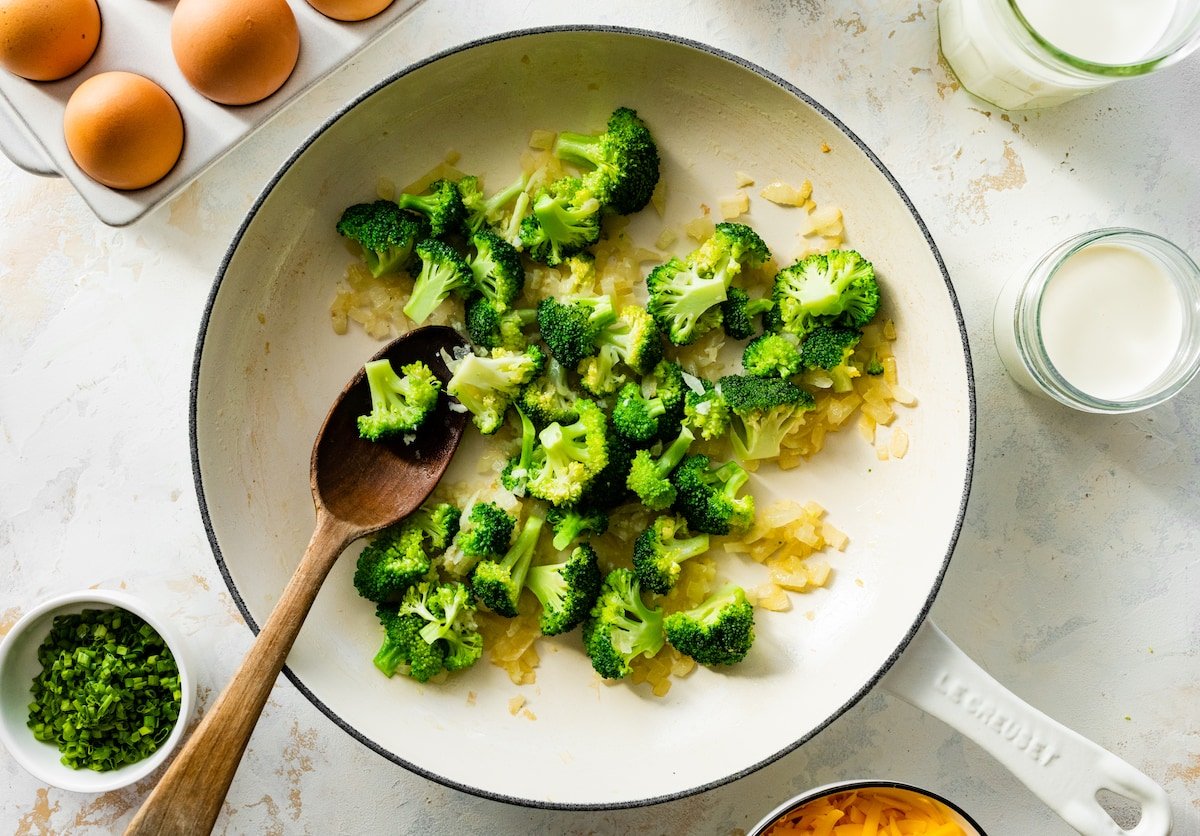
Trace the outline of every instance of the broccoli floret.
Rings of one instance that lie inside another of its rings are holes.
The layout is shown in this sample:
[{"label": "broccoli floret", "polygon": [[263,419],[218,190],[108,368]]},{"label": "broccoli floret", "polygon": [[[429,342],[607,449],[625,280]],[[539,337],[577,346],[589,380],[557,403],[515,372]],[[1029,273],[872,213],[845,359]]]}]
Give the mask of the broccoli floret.
[{"label": "broccoli floret", "polygon": [[730,426],[730,415],[728,407],[719,388],[706,379],[700,379],[704,391],[701,393],[689,388],[685,394],[683,424],[688,427],[705,440],[713,440],[724,436]]},{"label": "broccoli floret", "polygon": [[353,583],[360,596],[379,603],[398,600],[407,588],[430,571],[432,557],[446,549],[458,530],[460,511],[450,503],[423,505],[399,523],[383,530],[374,536],[361,552],[357,562]]},{"label": "broccoli floret", "polygon": [[529,494],[557,506],[576,503],[594,478],[604,469],[608,462],[606,414],[592,401],[581,398],[576,405],[579,418],[570,424],[551,423],[540,432],[533,452],[526,488]]},{"label": "broccoli floret", "polygon": [[647,309],[670,341],[676,345],[689,345],[721,323],[721,304],[727,297],[727,286],[721,276],[703,276],[692,266],[677,258],[672,258],[666,263],[656,266],[647,277],[648,298]]},{"label": "broccoli floret", "polygon": [[670,614],[664,620],[666,637],[673,647],[704,665],[731,665],[743,661],[755,639],[753,609],[742,588],[730,585],[716,592],[695,608]]},{"label": "broccoli floret", "polygon": [[615,432],[608,432],[605,445],[607,463],[588,485],[580,496],[578,504],[584,507],[605,511],[609,511],[625,503],[629,496],[626,480],[635,450],[632,444]]},{"label": "broccoli floret", "polygon": [[649,376],[642,379],[642,394],[648,398],[656,398],[662,401],[665,412],[659,419],[659,438],[666,440],[673,438],[679,431],[684,414],[687,387],[684,382],[682,367],[678,363],[668,360],[663,360],[658,363]]},{"label": "broccoli floret", "polygon": [[368,362],[364,367],[372,402],[372,412],[358,417],[357,424],[360,436],[371,441],[377,441],[386,437],[413,432],[422,425],[435,408],[442,383],[425,363],[418,361],[402,367],[403,378],[396,374],[388,359]]},{"label": "broccoli floret", "polygon": [[493,502],[476,502],[471,507],[455,542],[465,555],[472,558],[494,557],[504,553],[509,546],[516,519]]},{"label": "broccoli floret", "polygon": [[[770,253],[762,239],[750,228],[741,224],[723,223],[717,225],[713,234],[683,261],[675,258],[653,269],[647,278],[649,297],[647,308],[671,341],[677,345],[688,345],[722,322],[724,304],[728,297],[731,281],[745,266],[756,266],[769,259]],[[748,310],[743,310],[735,304],[735,313],[748,316]]]},{"label": "broccoli floret", "polygon": [[616,351],[618,358],[638,374],[649,374],[662,358],[662,336],[657,325],[645,308],[635,305],[627,305],[621,309],[616,321],[601,331],[598,340],[601,352],[608,348]]},{"label": "broccoli floret", "polygon": [[720,379],[719,386],[732,414],[730,435],[733,448],[738,458],[744,461],[779,457],[782,440],[804,422],[805,414],[815,408],[815,400],[810,393],[781,378],[760,378],[741,376],[728,376]]},{"label": "broccoli floret", "polygon": [[477,564],[471,575],[471,585],[476,598],[494,612],[505,617],[516,617],[518,613],[518,603],[544,522],[540,510],[535,509],[530,512],[522,529],[516,540],[500,561],[485,559]]},{"label": "broccoli floret", "polygon": [[789,333],[765,333],[748,343],[743,353],[742,364],[747,375],[758,377],[775,377],[788,378],[800,372],[802,367],[801,355],[796,336]]},{"label": "broccoli floret", "polygon": [[590,251],[584,250],[568,258],[564,263],[568,267],[569,274],[575,287],[581,289],[594,287],[597,277],[595,263],[595,256]]},{"label": "broccoli floret", "polygon": [[401,208],[411,210],[419,213],[428,219],[432,236],[438,237],[460,229],[467,214],[458,187],[454,182],[444,179],[440,179],[430,184],[427,195],[400,194],[395,201]]},{"label": "broccoli floret", "polygon": [[578,178],[567,177],[556,181],[538,192],[532,202],[532,213],[522,219],[519,229],[519,237],[525,251],[533,260],[553,267],[598,241],[600,236],[601,204]]},{"label": "broccoli floret", "polygon": [[444,667],[449,671],[462,670],[474,664],[482,656],[483,641],[475,620],[475,609],[466,586],[459,582],[439,583],[435,581],[424,581],[408,589],[398,606],[397,613],[399,617],[416,616],[423,622],[418,635],[428,645],[442,645]]},{"label": "broccoli floret", "polygon": [[364,547],[358,559],[353,581],[356,590],[365,598],[380,603],[398,600],[407,588],[430,571],[432,557],[446,549],[458,531],[460,511],[449,503],[427,504],[419,508],[399,523],[380,532]]},{"label": "broccoli floret", "polygon": [[460,509],[449,503],[430,504],[426,503],[403,520],[400,526],[421,532],[428,552],[431,556],[446,549],[459,531]]},{"label": "broccoli floret", "polygon": [[371,203],[357,204],[346,208],[336,226],[337,232],[359,245],[368,268],[375,277],[398,271],[406,266],[416,245],[430,234],[429,224],[424,218],[405,211],[390,200],[378,200]]},{"label": "broccoli floret", "polygon": [[543,635],[557,635],[571,630],[582,622],[596,602],[602,580],[597,554],[588,544],[579,544],[566,561],[550,565],[531,566],[526,577],[526,586],[538,599],[544,609],[538,623]]},{"label": "broccoli floret", "polygon": [[626,375],[617,369],[618,356],[611,347],[600,349],[596,355],[582,360],[577,369],[580,376],[580,385],[588,393],[598,398],[603,398],[617,390],[626,381]]},{"label": "broccoli floret", "polygon": [[422,324],[443,301],[453,293],[465,298],[474,288],[474,277],[465,260],[449,245],[435,239],[428,239],[417,245],[416,252],[423,264],[413,286],[412,295],[402,311],[416,324]]},{"label": "broccoli floret", "polygon": [[521,407],[517,404],[516,409],[522,429],[520,450],[519,454],[508,462],[501,475],[501,483],[506,489],[519,496],[524,496],[527,482],[532,468],[534,451],[537,441],[537,430],[533,422]]},{"label": "broccoli floret", "polygon": [[748,339],[754,336],[758,331],[753,318],[771,310],[774,304],[772,299],[768,297],[752,300],[745,291],[737,287],[730,287],[727,292],[727,299],[721,303],[722,325],[727,335],[734,339],[741,340]]},{"label": "broccoli floret", "polygon": [[653,510],[662,510],[672,505],[676,499],[676,490],[669,477],[672,472],[686,454],[695,437],[687,427],[683,427],[678,437],[666,448],[658,459],[653,458],[649,450],[639,450],[634,456],[628,474],[626,483],[628,488],[634,492],[645,506]]},{"label": "broccoli floret", "polygon": [[805,382],[820,388],[829,388],[838,393],[849,392],[852,388],[852,379],[861,375],[859,369],[850,364],[849,360],[862,336],[858,329],[835,326],[818,326],[806,335],[800,347],[800,355],[803,366],[809,371],[805,375]]},{"label": "broccoli floret", "polygon": [[873,318],[879,306],[879,290],[872,264],[854,250],[834,250],[827,253],[811,255],[779,272],[775,278],[773,292],[775,304],[774,315],[780,328],[803,337],[819,325],[837,324],[852,327],[863,327]]},{"label": "broccoli floret", "polygon": [[539,425],[544,426],[551,423],[573,423],[578,416],[575,406],[576,397],[569,384],[566,371],[558,361],[552,357],[548,361],[541,375],[534,379],[522,390],[518,403],[525,412]]},{"label": "broccoli floret", "polygon": [[877,349],[873,349],[869,361],[867,362],[865,370],[868,375],[875,376],[879,376],[885,374],[885,369],[878,355]]},{"label": "broccoli floret", "polygon": [[617,679],[627,676],[631,670],[631,662],[641,654],[651,658],[660,651],[665,641],[662,608],[648,607],[641,598],[640,584],[633,572],[627,569],[615,569],[605,577],[597,600],[583,626],[583,637],[585,649],[596,671],[604,678]]},{"label": "broccoli floret", "polygon": [[749,479],[749,474],[735,462],[728,462],[714,469],[710,469],[710,460],[706,455],[694,454],[686,457],[672,474],[671,481],[678,493],[672,509],[682,514],[693,531],[714,534],[743,533],[753,525],[755,509],[754,496],[748,493],[738,497],[739,492]]},{"label": "broccoli floret", "polygon": [[617,362],[621,362],[638,374],[647,374],[662,359],[663,347],[658,325],[643,307],[631,305],[624,307],[616,320],[598,333],[595,342],[598,350],[596,355],[581,361],[578,369],[585,389],[599,397],[616,391],[624,380],[624,376],[613,372]]},{"label": "broccoli floret", "polygon": [[568,132],[558,134],[553,153],[560,159],[594,169],[584,178],[605,206],[619,214],[629,214],[639,211],[647,205],[659,180],[659,155],[654,141],[646,125],[633,110],[624,107],[616,109],[609,119],[605,133],[594,136]]},{"label": "broccoli floret", "polygon": [[508,407],[520,392],[521,388],[540,372],[546,359],[537,345],[531,345],[523,352],[515,352],[500,348],[494,349],[489,357],[481,357],[471,352],[448,364],[453,374],[445,389],[472,413],[475,424],[482,434],[493,434],[502,426]]},{"label": "broccoli floret", "polygon": [[728,288],[733,279],[745,268],[760,266],[771,258],[771,253],[762,238],[751,228],[743,224],[724,222],[716,225],[713,234],[688,257],[688,261],[703,275],[719,276]]},{"label": "broccoli floret", "polygon": [[377,616],[384,629],[384,639],[374,659],[375,666],[389,678],[400,672],[420,682],[426,682],[445,668],[445,648],[443,643],[428,644],[419,634],[427,621],[414,614],[398,615],[396,603],[377,607]]},{"label": "broccoli floret", "polygon": [[579,506],[552,507],[547,511],[546,519],[554,533],[553,545],[556,550],[565,550],[573,543],[586,535],[602,535],[608,528],[609,516],[601,510],[585,510]]},{"label": "broccoli floret", "polygon": [[461,527],[453,542],[436,562],[445,574],[461,578],[468,575],[480,559],[499,556],[507,550],[516,520],[495,503],[472,499],[466,510],[460,517]]},{"label": "broccoli floret", "polygon": [[431,566],[431,558],[425,547],[424,536],[420,529],[403,522],[380,531],[370,540],[359,555],[353,577],[353,586],[360,596],[377,603],[398,601],[409,587],[427,574]]},{"label": "broccoli floret", "polygon": [[[683,261],[675,258],[653,269],[647,278],[649,298],[647,309],[675,345],[688,345],[723,321],[723,306],[729,295],[731,281],[745,266],[758,266],[771,256],[764,242],[753,230],[743,224],[723,223],[717,225],[713,234]],[[735,305],[735,312],[748,316],[748,310],[743,310]]]},{"label": "broccoli floret", "polygon": [[468,237],[486,228],[498,225],[502,222],[505,207],[523,192],[528,181],[528,175],[522,174],[511,184],[493,195],[489,198],[485,198],[479,179],[472,175],[465,176],[458,181],[457,185],[464,208],[463,231]]},{"label": "broccoli floret", "polygon": [[475,256],[467,261],[474,277],[474,285],[494,306],[499,313],[504,313],[512,307],[524,288],[525,274],[520,255],[513,246],[491,230],[481,230],[472,236],[471,241],[476,251]]},{"label": "broccoli floret", "polygon": [[636,443],[647,443],[659,435],[659,420],[666,412],[666,407],[661,397],[647,398],[643,396],[642,387],[636,383],[627,383],[618,391],[611,415],[613,429],[627,439]]},{"label": "broccoli floret", "polygon": [[536,309],[511,309],[501,314],[490,300],[481,294],[474,294],[467,302],[465,308],[465,320],[467,333],[474,344],[486,348],[503,348],[515,351],[521,351],[529,344],[523,329],[536,320]]},{"label": "broccoli floret", "polygon": [[663,594],[668,593],[675,585],[681,572],[681,564],[688,559],[705,554],[709,550],[710,540],[709,534],[700,534],[689,537],[686,522],[672,515],[661,515],[639,535],[634,545],[633,556],[634,571],[643,588]]},{"label": "broccoli floret", "polygon": [[551,355],[566,369],[575,369],[583,359],[593,356],[599,351],[597,341],[601,333],[618,318],[610,296],[582,296],[563,301],[550,297],[542,298],[537,310],[537,321],[542,338],[548,346]]}]

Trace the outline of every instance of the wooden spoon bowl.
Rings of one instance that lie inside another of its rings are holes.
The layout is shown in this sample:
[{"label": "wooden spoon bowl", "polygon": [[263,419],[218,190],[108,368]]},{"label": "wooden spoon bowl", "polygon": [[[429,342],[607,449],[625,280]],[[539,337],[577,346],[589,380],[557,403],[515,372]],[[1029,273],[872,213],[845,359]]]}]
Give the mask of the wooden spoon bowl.
[{"label": "wooden spoon bowl", "polygon": [[[436,408],[409,445],[399,438],[376,442],[365,440],[358,435],[357,417],[369,411],[371,400],[364,370],[360,369],[332,406],[314,444],[310,468],[313,497],[319,511],[323,507],[331,516],[361,528],[360,537],[385,527],[417,508],[437,485],[461,439],[468,413],[452,411],[448,397],[440,397]],[[448,326],[426,326],[410,332],[383,347],[371,360],[388,359],[398,374],[403,366],[421,359],[444,384],[452,376],[441,353],[466,347],[460,334]]]},{"label": "wooden spoon bowl", "polygon": [[[421,505],[437,485],[460,442],[468,414],[451,410],[449,398],[442,395],[434,412],[408,445],[401,439],[373,443],[359,437],[356,416],[370,412],[371,400],[364,372],[361,368],[337,397],[318,434],[310,461],[310,481],[316,513],[315,532],[289,583],[228,686],[223,691],[127,828],[126,834],[206,834],[210,833],[264,704],[322,584],[339,555],[353,541],[403,519]],[[423,360],[444,384],[451,376],[442,355],[467,346],[456,330],[445,326],[428,326],[408,332],[387,345],[371,359],[388,358],[396,370],[416,360]]]}]

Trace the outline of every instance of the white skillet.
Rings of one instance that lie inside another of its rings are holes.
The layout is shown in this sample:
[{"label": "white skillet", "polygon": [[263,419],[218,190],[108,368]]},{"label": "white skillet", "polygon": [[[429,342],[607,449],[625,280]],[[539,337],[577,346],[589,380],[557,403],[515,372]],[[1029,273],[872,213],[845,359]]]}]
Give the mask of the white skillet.
[{"label": "white skillet", "polygon": [[[450,148],[494,187],[511,181],[531,129],[598,130],[615,105],[633,106],[649,122],[661,146],[668,200],[664,219],[648,208],[629,228],[636,239],[649,245],[665,224],[677,227],[735,190],[734,171],[748,171],[759,182],[812,180],[817,201],[843,208],[850,242],[875,262],[900,336],[897,351],[903,382],[920,400],[901,417],[912,444],[904,459],[881,463],[851,428],[819,456],[788,474],[764,467],[754,478],[759,496],[818,500],[852,539],[830,588],[805,596],[789,613],[762,615],[755,651],[735,672],[697,671],[659,700],[634,687],[598,685],[574,635],[547,642],[535,687],[526,689],[537,722],[513,722],[506,705],[517,690],[501,670],[485,663],[438,686],[384,679],[371,664],[380,634],[372,611],[352,590],[353,550],[334,568],[288,660],[287,675],[316,706],[366,746],[424,776],[475,794],[526,805],[590,809],[641,805],[696,793],[743,776],[804,743],[881,681],[889,690],[949,723],[993,754],[1074,827],[1089,834],[1122,833],[1094,799],[1097,789],[1111,789],[1142,804],[1137,836],[1167,833],[1170,817],[1164,792],[1139,771],[1020,701],[968,659],[927,618],[962,523],[972,472],[975,402],[966,336],[955,295],[933,241],[903,191],[875,156],[837,119],[790,84],[740,59],[695,43],[629,30],[568,28],[504,34],[445,53],[389,78],[332,117],[272,178],[233,242],[215,284],[196,349],[191,438],[198,492],[213,548],[232,593],[252,627],[268,613],[304,548],[313,517],[306,476],[312,440],[333,394],[377,344],[358,331],[336,337],[328,324],[333,288],[350,258],[333,227],[344,206],[372,197],[380,175],[402,184],[431,168]],[[774,207],[753,193],[751,220],[784,264],[797,250],[803,210]],[[447,479],[473,478],[481,443],[466,441]],[[736,578],[751,574],[732,556],[720,565]],[[716,757],[709,727],[718,720],[725,731]]]}]

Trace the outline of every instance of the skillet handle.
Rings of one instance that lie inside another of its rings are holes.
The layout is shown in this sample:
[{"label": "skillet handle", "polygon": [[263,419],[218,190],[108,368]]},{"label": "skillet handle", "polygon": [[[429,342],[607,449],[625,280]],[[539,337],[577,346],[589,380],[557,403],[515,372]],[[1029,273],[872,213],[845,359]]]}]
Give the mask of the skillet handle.
[{"label": "skillet handle", "polygon": [[[1165,791],[1141,771],[1019,699],[977,665],[930,621],[926,621],[881,684],[895,695],[943,721],[984,748],[1068,823],[1085,836],[1166,836],[1171,830],[1171,809]],[[1103,788],[1140,804],[1142,817],[1132,831],[1121,828],[1100,805],[1095,795]]]}]

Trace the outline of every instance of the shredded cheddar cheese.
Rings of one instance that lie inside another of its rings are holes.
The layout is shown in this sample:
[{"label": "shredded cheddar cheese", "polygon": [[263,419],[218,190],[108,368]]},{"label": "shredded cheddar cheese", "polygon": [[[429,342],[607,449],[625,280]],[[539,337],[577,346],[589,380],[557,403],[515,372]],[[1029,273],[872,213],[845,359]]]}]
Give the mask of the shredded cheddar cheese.
[{"label": "shredded cheddar cheese", "polygon": [[911,836],[968,836],[955,819],[954,814],[942,803],[911,791],[889,788],[864,788],[831,795],[815,799],[784,815],[764,832],[764,836]]}]

